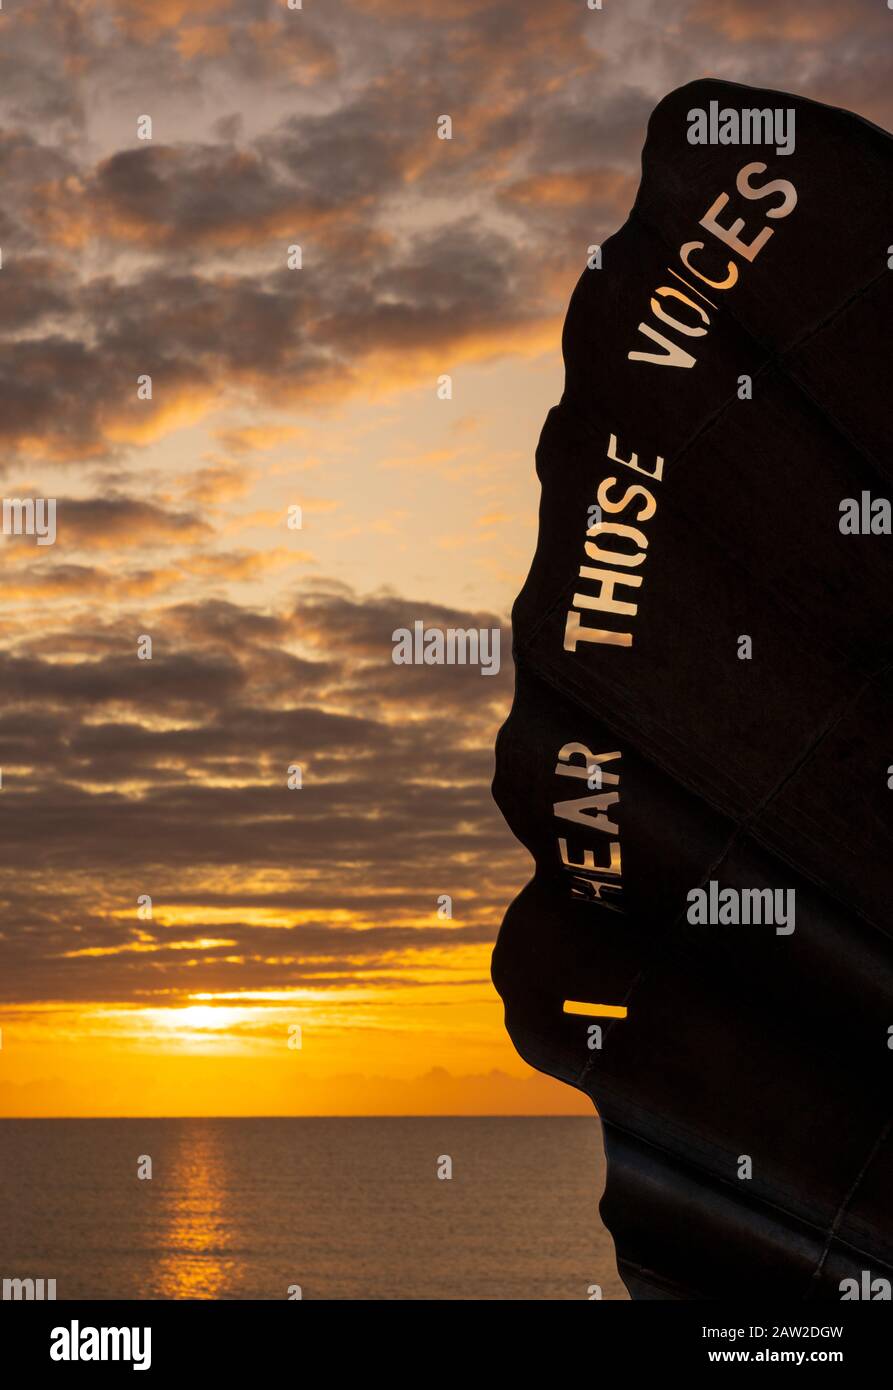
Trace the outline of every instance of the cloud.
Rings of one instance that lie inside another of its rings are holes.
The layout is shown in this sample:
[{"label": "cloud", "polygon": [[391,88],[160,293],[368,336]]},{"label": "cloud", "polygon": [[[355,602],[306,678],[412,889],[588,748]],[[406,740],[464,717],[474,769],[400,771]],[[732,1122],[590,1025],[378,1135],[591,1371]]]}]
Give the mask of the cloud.
[{"label": "cloud", "polygon": [[[113,626],[71,634],[23,634],[16,653],[0,657],[0,763],[4,771],[0,824],[8,861],[0,870],[0,899],[8,927],[0,938],[0,994],[8,998],[134,1001],[157,993],[335,984],[391,976],[394,990],[414,983],[406,963],[469,946],[488,949],[507,893],[509,866],[519,859],[489,797],[492,736],[510,700],[511,671],[486,681],[472,668],[395,667],[391,631],[419,617],[431,625],[477,627],[496,624],[492,614],[462,612],[386,594],[363,597],[343,588],[304,591],[290,613],[266,614],[219,600],[143,613],[141,630],[153,635],[152,662],[137,660],[136,631]],[[136,919],[136,897],[149,891],[156,906],[152,923]],[[436,918],[437,896],[454,895],[455,922]],[[287,789],[288,769],[302,766],[302,789]],[[189,931],[178,923],[189,903]]]},{"label": "cloud", "polygon": [[[155,7],[126,3],[105,23],[99,7],[37,5],[33,17],[9,20],[8,67],[18,60],[48,74],[70,94],[57,105],[95,119],[89,75],[101,71],[121,82],[150,45],[159,90],[192,92],[191,108],[168,127],[160,109],[155,140],[137,141],[134,102],[109,151],[94,158],[92,144],[51,140],[48,112],[11,122],[0,143],[4,188],[6,340],[0,344],[0,438],[8,456],[64,462],[119,458],[216,414],[235,396],[248,407],[323,412],[354,396],[377,398],[468,363],[539,354],[554,345],[563,304],[591,244],[605,240],[632,203],[647,114],[666,89],[711,70],[729,79],[778,85],[864,108],[873,119],[890,118],[893,98],[884,93],[886,18],[876,5],[735,3],[694,0],[667,19],[666,7],[640,0],[617,13],[533,2],[418,7],[398,0],[333,1],[323,17],[264,0],[189,8],[173,1]],[[327,98],[295,100],[270,77],[297,60]],[[145,372],[153,378],[153,401],[138,400],[135,380]],[[302,245],[303,269],[290,271],[285,259],[290,245]],[[450,113],[454,139],[437,139],[437,119]],[[48,20],[43,54],[35,45],[36,15]],[[847,50],[844,68],[834,58],[833,46]]]},{"label": "cloud", "polygon": [[694,24],[703,24],[725,38],[734,41],[768,41],[774,44],[789,42],[796,45],[833,43],[846,34],[854,34],[864,39],[873,35],[888,38],[885,17],[879,7],[866,0],[856,0],[855,4],[841,6],[834,0],[821,0],[781,8],[770,0],[697,0],[689,11],[689,21]]},{"label": "cloud", "polygon": [[[148,540],[153,546],[197,544],[213,533],[207,521],[193,513],[171,511],[146,501],[120,496],[110,496],[84,498],[56,498],[57,553],[83,549],[98,550],[119,550],[131,548]],[[36,538],[23,535],[5,538],[8,546],[36,548]],[[30,489],[6,488],[7,495],[28,496]]]},{"label": "cloud", "polygon": [[[517,408],[509,376],[506,397],[456,401],[459,418],[416,448],[398,392],[472,364],[557,354],[561,316],[590,244],[605,240],[625,217],[635,191],[647,116],[665,91],[704,74],[800,92],[893,124],[887,12],[877,4],[633,1],[596,10],[538,0],[333,0],[292,12],[278,0],[125,0],[111,8],[78,0],[40,0],[5,12],[0,74],[4,326],[0,340],[0,438],[5,476],[59,499],[58,546],[4,545],[6,608],[0,668],[0,996],[8,1006],[59,1001],[132,1005],[180,1003],[198,992],[381,990],[396,1000],[444,978],[484,990],[489,943],[529,864],[489,800],[493,738],[512,697],[505,616],[471,594],[462,608],[396,591],[390,566],[402,537],[416,528],[440,564],[506,517],[506,479],[487,433],[495,407]],[[277,527],[257,548],[224,548],[284,509],[285,488],[323,459],[341,541],[384,536],[377,569],[361,547],[353,569],[307,576],[315,556]],[[502,672],[491,679],[470,668],[395,667],[390,634],[417,621],[444,627],[502,627]],[[452,517],[445,489],[478,482],[494,486],[474,527]],[[418,1090],[448,1105],[452,1083],[429,1079]],[[482,1105],[496,1107],[506,1087],[481,1082]],[[136,140],[136,117],[152,113],[155,139]],[[152,662],[137,660],[137,637],[153,636]],[[135,916],[143,892],[156,904],[151,922]],[[369,435],[351,424],[351,404],[365,408]],[[453,897],[453,920],[435,915],[440,895]],[[436,138],[440,115],[451,115],[453,140]],[[287,268],[289,245],[302,245],[302,269]],[[142,375],[152,376],[152,400],[136,395]],[[391,396],[389,432],[373,433]],[[286,786],[292,765],[302,767],[301,790]],[[437,500],[419,503],[420,481]]]}]

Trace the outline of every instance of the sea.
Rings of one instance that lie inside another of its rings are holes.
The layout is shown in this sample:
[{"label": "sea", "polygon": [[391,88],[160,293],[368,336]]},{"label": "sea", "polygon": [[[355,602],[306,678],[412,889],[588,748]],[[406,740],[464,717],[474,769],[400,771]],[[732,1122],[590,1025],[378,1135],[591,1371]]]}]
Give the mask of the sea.
[{"label": "sea", "polygon": [[0,1120],[0,1278],[56,1279],[56,1299],[176,1299],[523,1300],[624,1299],[628,1296],[617,1274],[613,1244],[596,1210],[605,1182],[600,1123],[593,1117],[449,1117],[393,1118],[217,1118]]}]

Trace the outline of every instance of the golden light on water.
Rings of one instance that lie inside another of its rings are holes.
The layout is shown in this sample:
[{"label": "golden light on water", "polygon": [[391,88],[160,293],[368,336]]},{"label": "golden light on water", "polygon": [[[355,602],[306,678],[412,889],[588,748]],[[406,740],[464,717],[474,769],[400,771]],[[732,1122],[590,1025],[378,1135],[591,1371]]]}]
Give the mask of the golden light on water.
[{"label": "golden light on water", "polygon": [[159,1298],[196,1298],[211,1299],[221,1295],[237,1263],[235,1253],[227,1255],[225,1247],[232,1239],[233,1223],[229,1216],[226,1174],[226,1146],[220,1142],[219,1135],[198,1125],[182,1131],[177,1146],[167,1160],[164,1184],[152,1184],[162,1205],[159,1217],[161,1254],[153,1274]]}]

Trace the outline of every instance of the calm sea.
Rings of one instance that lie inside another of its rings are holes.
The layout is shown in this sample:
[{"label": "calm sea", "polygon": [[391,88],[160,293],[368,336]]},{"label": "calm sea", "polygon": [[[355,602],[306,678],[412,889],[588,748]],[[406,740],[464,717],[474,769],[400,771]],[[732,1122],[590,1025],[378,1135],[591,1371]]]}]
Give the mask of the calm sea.
[{"label": "calm sea", "polygon": [[[587,1299],[590,1285],[600,1284],[605,1300],[627,1297],[616,1273],[612,1241],[598,1220],[597,1205],[605,1181],[601,1134],[595,1118],[325,1118],[0,1121],[0,1277],[56,1278],[58,1299],[287,1299],[289,1286],[300,1285],[305,1299]],[[438,1180],[435,1169],[442,1154],[452,1159],[452,1179]],[[140,1155],[152,1157],[152,1180],[136,1178]]]}]

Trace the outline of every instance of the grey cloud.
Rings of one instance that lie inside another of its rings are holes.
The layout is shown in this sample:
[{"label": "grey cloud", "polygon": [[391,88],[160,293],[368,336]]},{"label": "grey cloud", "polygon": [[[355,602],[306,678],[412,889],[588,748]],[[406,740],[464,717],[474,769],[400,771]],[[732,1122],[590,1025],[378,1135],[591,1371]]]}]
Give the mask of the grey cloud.
[{"label": "grey cloud", "polygon": [[[398,668],[392,664],[390,632],[400,616],[417,613],[443,625],[480,626],[494,619],[387,595],[363,599],[336,585],[328,593],[318,587],[305,593],[292,614],[272,617],[224,603],[184,605],[147,617],[147,626],[168,635],[151,663],[139,663],[122,633],[106,628],[76,636],[77,660],[49,660],[62,649],[51,633],[20,641],[20,654],[0,660],[0,761],[5,769],[0,811],[0,900],[4,906],[0,953],[0,991],[8,998],[146,999],[156,990],[286,987],[322,975],[361,979],[409,948],[435,952],[451,944],[489,941],[523,854],[511,841],[489,797],[493,736],[510,698],[509,676],[498,697],[460,668]],[[311,912],[316,922],[277,930],[239,917],[257,906]],[[202,909],[203,924],[165,927],[165,910],[193,901]],[[137,933],[153,950],[66,958],[66,952],[133,943]],[[158,920],[136,923],[136,896],[151,891]],[[455,924],[433,918],[438,893],[454,896]],[[223,939],[229,946],[171,950],[172,940]],[[332,915],[348,909],[368,928],[360,932],[338,926]],[[300,792],[285,787],[290,762],[305,768]],[[283,650],[283,641],[309,640],[310,657]],[[117,916],[128,903],[135,909],[132,922]],[[221,907],[236,920],[214,924]],[[47,658],[28,653],[28,646],[47,648]],[[399,717],[409,700],[414,718]]]}]

